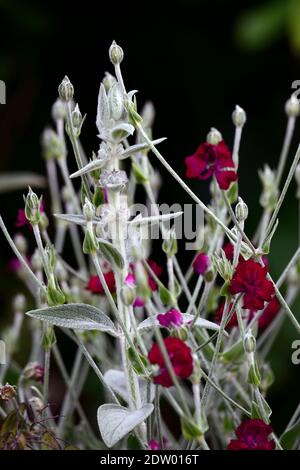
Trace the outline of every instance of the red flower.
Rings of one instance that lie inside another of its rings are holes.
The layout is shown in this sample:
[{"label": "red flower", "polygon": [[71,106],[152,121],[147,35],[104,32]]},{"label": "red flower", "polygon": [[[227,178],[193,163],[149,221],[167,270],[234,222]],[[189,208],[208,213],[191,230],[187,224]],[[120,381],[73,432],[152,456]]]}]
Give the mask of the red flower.
[{"label": "red flower", "polygon": [[266,275],[268,271],[268,267],[263,267],[257,262],[251,259],[244,261],[240,261],[237,266],[233,275],[229,288],[229,292],[234,295],[238,293],[243,293],[243,307],[254,311],[263,309],[265,300],[267,303],[271,300],[274,293],[274,286],[272,282],[266,279]]},{"label": "red flower", "polygon": [[206,253],[202,252],[200,253],[199,253],[193,262],[193,264],[192,265],[195,272],[196,273],[201,275],[205,273],[208,268],[209,264],[209,257]]},{"label": "red flower", "polygon": [[[104,294],[104,290],[99,278],[97,275],[91,275],[89,281],[89,282],[86,288],[94,294],[98,294],[102,295]],[[111,293],[115,293],[116,289],[115,283],[115,279],[113,271],[109,271],[103,274],[108,287]]]},{"label": "red flower", "polygon": [[[166,348],[176,376],[183,378],[188,378],[192,374],[193,368],[193,361],[190,348],[180,339],[172,337],[167,337],[164,342]],[[157,343],[154,343],[148,355],[148,358],[151,364],[156,364],[160,367],[159,374],[154,377],[154,383],[159,384],[165,387],[171,387],[173,383],[166,366],[160,349]]]},{"label": "red flower", "polygon": [[170,310],[163,314],[161,314],[157,315],[157,319],[161,325],[168,328],[171,327],[176,327],[181,326],[183,322],[182,315],[178,310],[174,309],[170,309]]},{"label": "red flower", "polygon": [[215,175],[218,183],[221,189],[227,190],[231,183],[237,180],[237,176],[232,158],[231,153],[224,141],[220,141],[217,145],[210,144],[206,142],[200,145],[194,154],[186,158],[185,157],[186,171],[186,177],[193,179],[205,180]]},{"label": "red flower", "polygon": [[268,304],[259,318],[258,323],[260,329],[263,330],[267,328],[272,322],[279,312],[281,305],[275,296]]},{"label": "red flower", "polygon": [[275,450],[275,444],[274,440],[268,440],[269,435],[273,432],[272,426],[265,424],[262,420],[258,419],[250,419],[242,422],[235,431],[235,433],[238,439],[231,440],[227,448],[229,450]]},{"label": "red flower", "polygon": [[[226,242],[223,247],[223,250],[225,253],[226,258],[231,262],[233,261],[234,253],[234,247],[231,242]],[[268,268],[269,266],[269,264],[267,256],[264,255],[263,254],[262,259],[264,266]],[[242,255],[239,256],[239,261],[243,261],[244,259]]]}]

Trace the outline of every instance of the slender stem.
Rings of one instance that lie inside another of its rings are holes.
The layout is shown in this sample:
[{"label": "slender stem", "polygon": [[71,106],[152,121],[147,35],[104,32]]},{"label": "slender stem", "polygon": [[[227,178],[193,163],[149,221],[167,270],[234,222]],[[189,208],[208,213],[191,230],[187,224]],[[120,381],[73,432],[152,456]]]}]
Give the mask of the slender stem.
[{"label": "slender stem", "polygon": [[46,290],[45,285],[36,277],[19,251],[16,246],[9,234],[3,221],[2,217],[0,215],[0,227],[5,237],[13,251],[15,255],[18,259],[22,265],[25,271],[33,282],[36,285],[45,292]]},{"label": "slender stem", "polygon": [[279,188],[284,169],[288,155],[294,131],[296,118],[292,116],[288,118],[286,132],[284,138],[283,146],[281,152],[279,160],[278,168],[276,174],[276,186]]}]

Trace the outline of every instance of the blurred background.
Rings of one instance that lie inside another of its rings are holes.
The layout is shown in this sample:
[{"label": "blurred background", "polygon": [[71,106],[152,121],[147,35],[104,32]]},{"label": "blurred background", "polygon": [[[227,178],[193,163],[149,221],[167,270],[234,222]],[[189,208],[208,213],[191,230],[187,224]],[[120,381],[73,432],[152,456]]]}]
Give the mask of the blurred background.
[{"label": "blurred background", "polygon": [[[7,88],[7,105],[0,105],[0,173],[28,170],[44,174],[44,165],[40,150],[40,135],[46,125],[50,123],[50,109],[57,96],[57,87],[64,75],[68,75],[75,87],[75,97],[87,119],[83,129],[82,140],[88,155],[98,147],[95,122],[98,87],[105,71],[112,71],[107,52],[113,38],[124,48],[125,57],[122,67],[127,89],[139,89],[138,104],[151,98],[157,110],[154,136],[168,136],[161,148],[168,161],[173,164],[179,174],[184,175],[184,157],[192,153],[204,139],[210,127],[214,126],[221,131],[227,144],[232,147],[234,131],[230,115],[237,103],[246,110],[248,119],[243,134],[240,155],[240,193],[251,209],[246,233],[252,234],[260,215],[259,196],[261,186],[256,172],[266,162],[273,168],[279,156],[286,125],[284,105],[292,90],[292,82],[300,78],[300,0],[259,0],[255,1],[213,0],[173,0],[169,2],[111,2],[64,2],[60,1],[0,0],[0,79],[5,81]],[[275,343],[270,358],[271,364],[277,378],[270,391],[270,404],[276,411],[271,422],[279,433],[299,402],[300,366],[291,365],[291,343],[296,334],[286,321],[281,334]],[[295,187],[292,183],[288,197],[280,212],[280,225],[273,243],[270,261],[272,275],[276,279],[297,247],[298,233],[297,201],[294,197]],[[0,235],[0,327],[10,322],[10,302],[13,294],[19,292],[21,286],[14,275],[7,271],[7,263],[11,255],[5,242]],[[13,234],[17,211],[22,205],[22,190],[12,193],[0,193],[0,212]],[[185,193],[178,188],[168,175],[168,183],[161,192],[160,199],[166,202],[190,202]],[[207,185],[192,181],[192,189],[204,200],[208,200]],[[298,123],[289,160],[293,158],[300,132],[300,123]],[[299,319],[299,303],[293,309]],[[92,379],[91,386],[85,393],[93,394]]]}]

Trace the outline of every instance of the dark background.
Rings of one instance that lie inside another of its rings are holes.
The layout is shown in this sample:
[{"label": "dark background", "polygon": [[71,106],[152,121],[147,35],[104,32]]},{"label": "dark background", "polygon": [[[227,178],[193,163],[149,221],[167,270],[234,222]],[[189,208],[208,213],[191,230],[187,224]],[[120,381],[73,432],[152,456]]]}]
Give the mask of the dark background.
[{"label": "dark background", "polygon": [[[88,157],[98,146],[95,123],[96,103],[99,84],[105,71],[113,71],[106,52],[113,38],[124,48],[125,56],[122,67],[127,89],[139,89],[138,104],[151,98],[157,110],[154,136],[168,136],[168,141],[161,145],[163,153],[179,174],[184,175],[184,157],[192,152],[204,139],[211,125],[220,130],[229,146],[233,143],[233,127],[230,115],[237,103],[246,110],[248,119],[243,135],[240,156],[240,193],[249,206],[250,214],[247,230],[250,235],[258,220],[260,209],[258,202],[260,187],[257,171],[266,161],[274,168],[280,152],[286,123],[284,104],[292,91],[291,83],[300,78],[300,4],[299,0],[263,1],[205,0],[184,0],[140,2],[91,2],[33,1],[0,0],[0,78],[7,84],[7,105],[0,105],[0,172],[28,170],[44,173],[44,165],[40,155],[40,135],[45,125],[50,124],[50,108],[57,96],[57,87],[64,75],[68,75],[75,87],[75,97],[82,111],[88,114],[82,137]],[[273,349],[271,360],[277,379],[271,390],[270,400],[275,409],[273,424],[280,431],[298,402],[299,367],[290,364],[291,342],[296,336],[287,321]],[[293,184],[286,202],[280,212],[280,226],[275,237],[270,262],[275,280],[297,247],[298,216]],[[11,294],[19,290],[20,286],[13,275],[8,273],[5,267],[10,254],[3,237],[0,237],[0,322],[9,322]],[[16,210],[22,206],[22,192],[0,194],[1,213],[7,222],[9,229],[13,232]],[[169,202],[191,202],[168,175],[160,199]],[[192,182],[192,188],[202,199],[207,200],[207,184]],[[298,123],[290,156],[291,160],[295,151],[299,133]],[[293,309],[297,316],[298,306]]]}]

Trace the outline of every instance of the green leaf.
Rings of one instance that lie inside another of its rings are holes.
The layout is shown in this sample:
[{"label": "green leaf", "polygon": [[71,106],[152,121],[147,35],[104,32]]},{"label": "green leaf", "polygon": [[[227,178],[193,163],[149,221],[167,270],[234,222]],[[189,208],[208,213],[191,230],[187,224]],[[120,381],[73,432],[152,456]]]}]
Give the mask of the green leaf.
[{"label": "green leaf", "polygon": [[280,443],[282,447],[286,450],[292,450],[300,436],[300,420],[297,422],[285,432],[280,436]]},{"label": "green leaf", "polygon": [[95,307],[88,304],[73,303],[75,304],[67,304],[59,306],[33,310],[26,313],[29,316],[49,323],[49,324],[66,328],[85,330],[96,330],[109,333],[113,336],[117,337],[118,333],[113,323],[107,315]]},{"label": "green leaf", "polygon": [[124,260],[121,254],[118,249],[117,249],[109,242],[101,238],[97,238],[97,241],[99,246],[99,250],[104,258],[111,264],[121,270],[124,266]]}]

